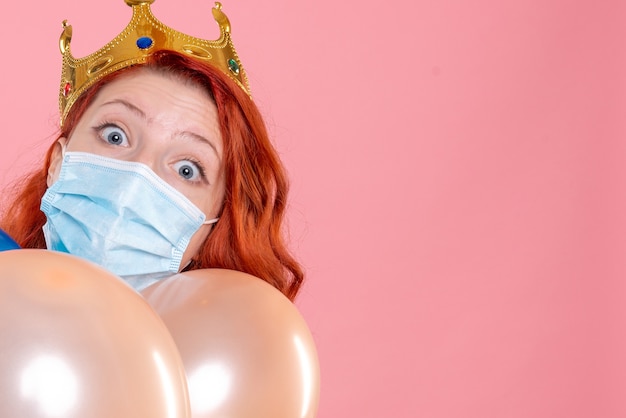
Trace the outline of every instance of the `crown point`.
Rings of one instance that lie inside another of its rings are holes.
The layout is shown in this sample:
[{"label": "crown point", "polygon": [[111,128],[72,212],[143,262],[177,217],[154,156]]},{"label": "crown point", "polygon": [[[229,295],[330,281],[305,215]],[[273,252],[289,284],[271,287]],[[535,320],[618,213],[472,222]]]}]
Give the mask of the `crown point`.
[{"label": "crown point", "polygon": [[60,37],[59,41],[59,45],[61,53],[64,54],[68,51],[72,36],[72,26],[67,24],[67,20],[62,21],[63,31]]},{"label": "crown point", "polygon": [[131,7],[137,5],[146,4],[150,5],[150,4],[154,3],[155,0],[125,0],[126,4]]},{"label": "crown point", "polygon": [[230,33],[230,22],[228,18],[221,10],[222,6],[220,2],[215,2],[215,5],[212,10],[213,17],[220,27],[221,31],[225,33]]}]

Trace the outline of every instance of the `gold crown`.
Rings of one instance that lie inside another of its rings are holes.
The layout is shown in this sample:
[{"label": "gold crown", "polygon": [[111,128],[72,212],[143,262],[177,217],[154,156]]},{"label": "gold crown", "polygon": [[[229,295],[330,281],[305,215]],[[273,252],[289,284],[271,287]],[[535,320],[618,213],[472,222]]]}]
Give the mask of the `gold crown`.
[{"label": "gold crown", "polygon": [[213,16],[219,26],[221,34],[216,41],[204,40],[181,33],[165,25],[153,16],[150,7],[154,0],[125,0],[126,4],[132,7],[133,13],[131,21],[121,33],[99,50],[83,58],[77,59],[72,56],[70,49],[73,28],[64,21],[59,43],[63,58],[59,102],[62,126],[69,111],[79,96],[87,89],[103,77],[121,69],[136,64],[145,63],[148,56],[158,50],[170,50],[179,52],[205,62],[219,69],[250,95],[248,80],[231,40],[230,33],[230,23],[227,17],[221,10],[221,4],[217,1],[212,10]]}]

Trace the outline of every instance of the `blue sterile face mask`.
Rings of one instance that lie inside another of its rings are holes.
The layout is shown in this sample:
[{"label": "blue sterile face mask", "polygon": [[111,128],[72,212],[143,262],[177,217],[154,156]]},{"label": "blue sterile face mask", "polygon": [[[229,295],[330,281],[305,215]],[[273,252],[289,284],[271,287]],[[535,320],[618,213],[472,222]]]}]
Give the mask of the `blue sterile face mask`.
[{"label": "blue sterile face mask", "polygon": [[48,218],[43,230],[48,249],[69,253],[96,263],[124,279],[137,290],[179,271],[183,254],[195,232],[203,225],[217,222],[218,218],[206,221],[205,214],[181,193],[160,178],[145,164],[123,161],[83,152],[68,152],[64,154],[58,179],[46,192],[42,198],[41,209]]}]

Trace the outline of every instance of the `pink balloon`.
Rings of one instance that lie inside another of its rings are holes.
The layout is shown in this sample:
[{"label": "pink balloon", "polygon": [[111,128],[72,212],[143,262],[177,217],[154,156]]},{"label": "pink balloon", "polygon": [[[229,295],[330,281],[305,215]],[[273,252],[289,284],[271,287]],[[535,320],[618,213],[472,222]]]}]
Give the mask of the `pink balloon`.
[{"label": "pink balloon", "polygon": [[176,275],[148,287],[141,293],[162,317],[179,348],[187,375],[192,417],[278,418],[315,417],[319,399],[319,366],[315,346],[308,327],[293,303],[268,283],[250,275],[230,270],[208,269],[192,271]]},{"label": "pink balloon", "polygon": [[93,264],[70,255],[46,250],[23,249],[0,252],[0,396],[0,417],[169,417],[190,417],[189,402],[183,364],[172,337],[160,318],[143,298],[122,280]]}]

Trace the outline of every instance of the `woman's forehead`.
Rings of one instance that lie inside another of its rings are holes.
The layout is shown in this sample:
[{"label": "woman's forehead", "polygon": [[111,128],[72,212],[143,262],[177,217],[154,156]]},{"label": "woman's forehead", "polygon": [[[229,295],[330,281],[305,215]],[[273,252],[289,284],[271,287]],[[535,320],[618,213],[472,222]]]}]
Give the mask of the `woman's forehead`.
[{"label": "woman's forehead", "polygon": [[141,70],[126,74],[113,80],[102,87],[89,106],[92,112],[113,104],[125,105],[131,110],[135,110],[147,117],[158,118],[162,120],[178,119],[187,120],[212,126],[217,123],[217,108],[212,98],[205,90],[195,83],[189,83],[159,72]]},{"label": "woman's forehead", "polygon": [[147,67],[139,67],[139,68],[124,72],[102,86],[98,93],[98,97],[105,92],[109,94],[129,91],[140,96],[143,91],[152,92],[144,88],[151,86],[162,87],[156,90],[174,93],[178,96],[183,95],[189,95],[190,91],[195,96],[204,96],[213,102],[211,94],[207,91],[197,82],[185,76],[163,70],[154,69]]}]

